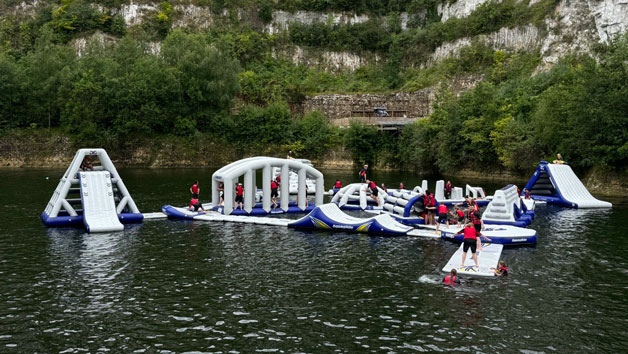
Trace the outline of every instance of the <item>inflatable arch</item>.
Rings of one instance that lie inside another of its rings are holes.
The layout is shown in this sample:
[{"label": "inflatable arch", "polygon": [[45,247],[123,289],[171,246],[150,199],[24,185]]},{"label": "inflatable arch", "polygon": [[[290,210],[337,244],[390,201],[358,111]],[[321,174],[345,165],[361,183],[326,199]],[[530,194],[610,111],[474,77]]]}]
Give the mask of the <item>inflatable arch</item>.
[{"label": "inflatable arch", "polygon": [[[46,226],[68,226],[83,223],[89,232],[99,232],[118,231],[123,229],[121,222],[140,222],[143,218],[110,158],[104,149],[80,149],[76,153],[72,162],[62,177],[44,211],[40,216]],[[100,166],[83,165],[87,158],[98,158]],[[68,199],[71,194],[75,195]]]},{"label": "inflatable arch", "polygon": [[[256,170],[262,170],[262,188],[263,192],[262,209],[268,214],[271,210],[271,182],[272,168],[280,167],[282,176],[290,176],[290,170],[296,171],[298,178],[298,207],[301,211],[306,209],[306,179],[309,175],[315,182],[316,187],[315,196],[315,205],[323,205],[324,181],[323,174],[314,168],[296,160],[267,157],[251,157],[231,163],[214,172],[212,176],[212,204],[216,207],[219,203],[220,194],[218,188],[220,183],[224,183],[224,203],[223,214],[228,215],[233,212],[235,197],[235,186],[241,176],[243,176],[244,192],[244,210],[250,214],[255,205],[256,183]],[[289,184],[287,179],[280,187],[280,208],[287,213],[289,207]]]}]

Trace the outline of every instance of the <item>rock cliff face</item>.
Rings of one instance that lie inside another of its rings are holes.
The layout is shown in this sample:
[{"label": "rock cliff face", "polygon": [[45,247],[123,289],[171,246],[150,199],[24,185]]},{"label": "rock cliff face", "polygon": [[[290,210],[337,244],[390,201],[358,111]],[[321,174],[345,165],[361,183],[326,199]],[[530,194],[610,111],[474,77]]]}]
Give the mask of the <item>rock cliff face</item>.
[{"label": "rock cliff face", "polygon": [[[371,110],[375,107],[384,107],[390,110],[401,110],[406,111],[409,118],[419,118],[429,116],[433,110],[433,105],[438,87],[431,87],[413,92],[402,92],[390,94],[333,94],[312,96],[307,98],[303,105],[305,114],[306,113],[316,110],[324,112],[330,121],[348,118],[353,110]],[[456,94],[474,87],[483,78],[479,76],[462,76],[456,78],[449,83],[449,89]]]}]

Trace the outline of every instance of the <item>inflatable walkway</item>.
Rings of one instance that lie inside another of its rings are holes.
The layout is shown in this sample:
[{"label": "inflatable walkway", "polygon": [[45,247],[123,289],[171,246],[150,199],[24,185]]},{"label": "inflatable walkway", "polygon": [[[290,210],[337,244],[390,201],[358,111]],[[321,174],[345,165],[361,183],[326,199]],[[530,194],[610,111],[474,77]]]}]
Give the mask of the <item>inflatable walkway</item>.
[{"label": "inflatable walkway", "polygon": [[329,203],[318,207],[306,216],[289,224],[288,227],[299,229],[317,229],[376,234],[380,234],[394,236],[418,236],[434,238],[440,238],[440,233],[436,233],[431,230],[420,230],[401,224],[396,221],[388,214],[382,214],[369,218],[358,218],[347,215],[334,203]]},{"label": "inflatable walkway", "polygon": [[536,171],[527,184],[525,188],[530,191],[531,197],[536,200],[546,201],[547,203],[576,208],[608,208],[613,207],[611,203],[599,200],[593,197],[573,171],[569,165],[565,164],[551,164],[545,161],[541,161]]},{"label": "inflatable walkway", "polygon": [[463,268],[462,263],[463,244],[461,244],[457,251],[452,256],[449,261],[441,271],[449,273],[453,267],[456,269],[459,275],[482,276],[487,277],[491,277],[495,275],[493,270],[490,268],[497,268],[503,248],[500,244],[487,243],[482,245],[482,250],[477,253],[479,268],[476,268],[470,251],[467,253]]},{"label": "inflatable walkway", "polygon": [[110,175],[108,171],[95,171],[91,172],[79,172],[80,191],[83,207],[83,222],[88,232],[101,232],[122,231],[124,227],[119,220],[117,215]]}]

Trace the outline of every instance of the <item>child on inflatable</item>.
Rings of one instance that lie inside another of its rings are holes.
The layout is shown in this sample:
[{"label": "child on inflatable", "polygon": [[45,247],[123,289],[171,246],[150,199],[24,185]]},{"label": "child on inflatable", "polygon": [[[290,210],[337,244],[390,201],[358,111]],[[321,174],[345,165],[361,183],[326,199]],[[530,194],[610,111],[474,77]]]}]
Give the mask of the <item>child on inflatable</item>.
[{"label": "child on inflatable", "polygon": [[204,213],[206,211],[203,207],[201,203],[196,197],[192,197],[192,198],[189,205],[188,210],[197,212],[200,208]]},{"label": "child on inflatable", "polygon": [[476,252],[478,236],[483,237],[490,242],[492,240],[478,232],[476,232],[476,228],[474,227],[473,223],[469,222],[462,230],[458,231],[455,235],[464,234],[463,245],[462,262],[461,266],[463,267],[466,259],[467,252],[470,248],[472,253],[476,268],[479,268],[479,265]]},{"label": "child on inflatable", "polygon": [[242,183],[238,183],[235,188],[236,190],[235,204],[235,208],[233,209],[237,210],[239,206],[242,211],[243,209],[243,193],[244,189]]},{"label": "child on inflatable", "polygon": [[371,191],[371,196],[373,199],[377,201],[377,203],[378,207],[382,205],[378,196],[378,188],[374,182],[369,180],[366,180],[367,188],[368,189]]},{"label": "child on inflatable", "polygon": [[448,217],[449,211],[447,207],[444,203],[441,203],[438,207],[438,217],[439,219],[437,224],[436,225],[436,232],[440,231],[439,230],[439,227],[441,223],[445,223],[447,228],[449,228],[450,222],[449,224],[449,219]]}]

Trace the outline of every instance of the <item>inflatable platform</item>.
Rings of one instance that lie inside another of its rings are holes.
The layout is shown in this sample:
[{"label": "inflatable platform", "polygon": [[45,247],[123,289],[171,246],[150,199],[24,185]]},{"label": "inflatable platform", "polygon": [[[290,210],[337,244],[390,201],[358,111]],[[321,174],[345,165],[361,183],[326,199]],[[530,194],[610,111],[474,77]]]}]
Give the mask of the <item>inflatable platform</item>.
[{"label": "inflatable platform", "polygon": [[221,213],[211,211],[207,212],[196,212],[190,211],[186,208],[180,208],[167,205],[162,207],[162,212],[167,215],[169,219],[182,220],[194,220],[219,222],[232,222],[254,224],[277,226],[286,226],[294,220],[266,217],[260,217],[229,215],[225,215]]},{"label": "inflatable platform", "polygon": [[517,187],[514,185],[509,185],[496,191],[494,196],[482,216],[482,219],[485,224],[510,225],[522,227],[528,226],[534,218],[535,214],[534,210],[528,209],[528,203],[522,201],[517,192]]},{"label": "inflatable platform", "polygon": [[442,271],[448,273],[454,268],[457,270],[458,275],[463,275],[489,277],[493,277],[495,274],[491,268],[497,268],[503,248],[501,244],[487,243],[482,245],[482,251],[477,253],[479,268],[475,268],[475,263],[471,252],[467,252],[463,268],[462,263],[463,245],[461,244],[457,251],[452,256]]},{"label": "inflatable platform", "polygon": [[45,209],[41,215],[42,220],[46,226],[84,226],[88,232],[104,232],[119,231],[123,229],[122,223],[142,222],[143,218],[109,157],[104,149],[80,149],[76,153],[72,162],[62,177]]},{"label": "inflatable platform", "polygon": [[[445,184],[444,180],[437,180],[434,195],[437,202],[449,206],[447,207],[463,203],[465,200],[464,196],[468,196],[475,199],[476,202],[480,207],[488,205],[492,197],[487,197],[482,187],[473,187],[467,184],[465,188],[465,193],[463,197],[463,189],[459,187],[454,187],[450,199],[445,198],[445,192],[444,190]],[[425,180],[423,184],[427,184]]]},{"label": "inflatable platform", "polygon": [[[492,240],[488,243],[497,244],[512,246],[525,245],[532,245],[537,243],[537,230],[508,225],[486,225],[484,230],[480,232]],[[443,238],[457,242],[463,242],[464,234],[454,235],[462,228],[457,226],[448,228],[442,225],[441,224],[440,231]],[[424,228],[430,227],[434,229],[434,226],[426,226]],[[489,242],[482,239],[483,242]]]},{"label": "inflatable platform", "polygon": [[393,236],[417,236],[433,238],[440,238],[440,234],[436,233],[432,230],[420,230],[398,223],[389,214],[383,214],[368,218],[358,218],[350,216],[341,211],[337,204],[329,203],[318,207],[309,214],[302,218],[289,224],[288,227],[299,229],[316,229],[341,231],[388,235]]},{"label": "inflatable platform", "polygon": [[611,203],[605,201],[601,201],[592,196],[568,164],[552,164],[545,161],[541,161],[535,172],[526,185],[526,189],[530,191],[531,197],[536,200],[544,201],[548,203],[574,208],[608,208],[613,207]]}]

